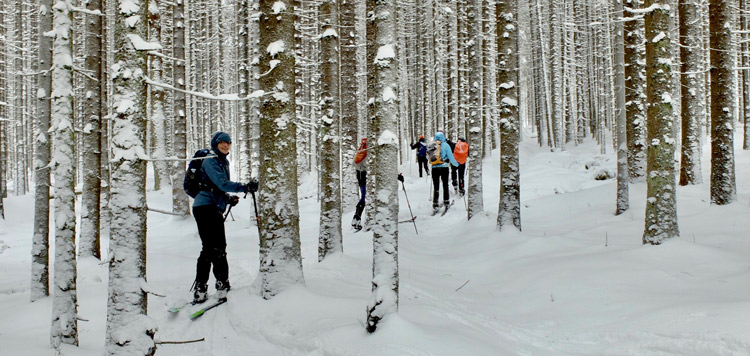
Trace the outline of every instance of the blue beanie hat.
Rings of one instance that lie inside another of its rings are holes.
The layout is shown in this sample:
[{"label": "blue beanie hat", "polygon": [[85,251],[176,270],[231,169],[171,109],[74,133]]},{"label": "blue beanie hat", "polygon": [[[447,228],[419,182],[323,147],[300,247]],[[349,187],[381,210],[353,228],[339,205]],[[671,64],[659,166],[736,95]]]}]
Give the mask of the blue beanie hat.
[{"label": "blue beanie hat", "polygon": [[212,139],[211,141],[211,145],[212,149],[217,150],[218,143],[220,142],[224,142],[231,143],[231,138],[229,134],[224,132],[219,131],[214,134]]}]

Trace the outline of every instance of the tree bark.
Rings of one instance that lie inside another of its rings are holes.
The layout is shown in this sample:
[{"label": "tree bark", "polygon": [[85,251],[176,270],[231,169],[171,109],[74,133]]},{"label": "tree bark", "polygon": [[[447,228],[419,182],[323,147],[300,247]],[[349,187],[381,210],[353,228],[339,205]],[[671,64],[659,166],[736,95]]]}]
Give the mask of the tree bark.
[{"label": "tree bark", "polygon": [[144,77],[147,71],[147,48],[140,47],[147,37],[147,2],[135,2],[131,0],[120,0],[114,28],[114,61],[112,65],[114,119],[112,125],[111,156],[111,199],[110,203],[112,218],[110,230],[109,259],[109,278],[106,337],[105,345],[108,355],[154,355],[156,348],[153,338],[156,331],[156,324],[147,314],[147,294],[143,289],[146,283],[146,248],[147,236],[145,136],[147,120],[146,111],[147,91]]},{"label": "tree bark", "polygon": [[304,284],[301,260],[298,201],[297,196],[297,165],[288,163],[297,160],[297,130],[294,70],[295,66],[294,47],[295,42],[294,19],[294,10],[289,0],[260,0],[260,51],[259,70],[261,74],[260,89],[267,93],[262,100],[260,110],[260,129],[261,135],[259,208],[260,218],[260,268],[259,275],[262,298],[269,299],[291,286]]},{"label": "tree bark", "polygon": [[679,28],[680,34],[681,80],[681,122],[682,130],[681,148],[680,185],[697,184],[702,183],[701,166],[701,136],[700,123],[705,120],[704,78],[702,73],[703,63],[703,48],[701,40],[700,2],[695,0],[680,0],[679,7],[680,24]]},{"label": "tree bark", "polygon": [[509,0],[496,3],[498,70],[498,92],[500,139],[500,195],[497,222],[497,227],[500,231],[506,226],[512,225],[517,229],[521,231],[519,146],[520,136],[520,125],[518,101],[519,97],[519,74],[518,61],[519,55],[518,32],[518,0]]},{"label": "tree bark", "polygon": [[338,35],[339,31],[337,6],[339,1],[325,0],[320,5],[320,13],[322,24],[320,40],[321,52],[321,94],[320,110],[321,116],[319,124],[321,166],[320,179],[321,192],[320,197],[321,210],[320,215],[320,232],[318,250],[318,261],[325,259],[328,255],[338,252],[343,252],[343,243],[341,225],[341,202],[340,155],[340,135],[339,128],[340,124],[339,105],[339,60],[337,54],[339,43]]},{"label": "tree bark", "polygon": [[483,213],[482,164],[483,142],[483,112],[481,104],[482,58],[480,46],[482,36],[480,19],[481,9],[481,0],[472,0],[468,8],[468,26],[470,30],[471,40],[468,45],[470,62],[469,89],[469,96],[468,128],[469,158],[467,162],[468,185],[467,200],[467,219],[471,219],[474,215]]},{"label": "tree bark", "polygon": [[[31,281],[30,298],[32,302],[49,295],[49,226],[50,206],[49,202],[50,194],[50,171],[51,139],[49,132],[51,113],[51,103],[50,99],[51,89],[52,38],[48,36],[40,36],[38,42],[39,53],[38,57],[39,63],[37,114],[34,133],[36,149],[35,164],[35,196],[34,233],[32,245]],[[52,28],[52,0],[41,0],[40,4],[39,19],[39,34],[48,33]],[[0,160],[0,180],[3,180],[2,165],[2,160]],[[2,205],[2,194],[0,190],[0,208]],[[0,129],[0,143],[2,140],[2,134]]]},{"label": "tree bark", "polygon": [[645,21],[647,88],[647,97],[648,107],[647,114],[648,132],[647,165],[647,198],[643,244],[661,244],[665,240],[679,235],[676,210],[676,187],[674,167],[674,159],[675,145],[672,127],[673,121],[672,82],[669,28],[670,8],[668,0],[648,0],[645,5],[653,9],[645,15]]},{"label": "tree bark", "polygon": [[[83,118],[86,124],[83,133],[83,166],[83,192],[81,206],[81,228],[78,253],[81,258],[91,256],[101,259],[100,244],[100,215],[101,181],[101,135],[103,84],[101,61],[102,55],[102,16],[86,14],[86,56],[84,65],[91,77],[83,77],[85,96],[83,106]],[[101,0],[89,0],[86,9],[92,11],[104,11]]]},{"label": "tree bark", "polygon": [[374,115],[373,120],[377,129],[374,133],[376,140],[373,144],[377,151],[373,161],[375,169],[375,193],[371,199],[374,213],[378,218],[371,222],[373,233],[373,268],[372,293],[367,308],[367,331],[373,333],[382,319],[398,311],[399,295],[398,247],[398,182],[395,178],[398,172],[398,133],[394,130],[398,124],[398,84],[397,72],[398,68],[394,14],[395,6],[393,0],[368,0],[368,6],[373,12],[373,35],[375,42],[367,42],[376,47],[377,52],[372,67],[368,66],[368,71],[375,70],[375,81],[372,86],[373,111]]},{"label": "tree bark", "polygon": [[735,98],[734,93],[734,77],[735,57],[732,33],[735,12],[732,8],[734,1],[730,0],[710,0],[709,5],[711,98],[711,204],[722,205],[732,203],[736,198],[736,190],[733,139]]},{"label": "tree bark", "polygon": [[55,205],[55,247],[53,295],[53,311],[51,333],[51,346],[58,349],[62,343],[78,345],[76,267],[75,243],[76,227],[75,200],[75,167],[76,157],[73,129],[73,99],[72,20],[70,0],[57,0],[53,7],[53,30],[55,34],[53,42],[51,107],[53,120],[52,127],[54,138],[54,151]]}]

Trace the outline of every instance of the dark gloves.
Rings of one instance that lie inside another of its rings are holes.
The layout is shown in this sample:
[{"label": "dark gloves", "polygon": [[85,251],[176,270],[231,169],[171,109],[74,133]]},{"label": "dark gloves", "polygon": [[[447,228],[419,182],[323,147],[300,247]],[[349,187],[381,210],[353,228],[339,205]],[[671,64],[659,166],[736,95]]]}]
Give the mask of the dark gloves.
[{"label": "dark gloves", "polygon": [[245,191],[249,193],[253,193],[257,191],[259,186],[258,180],[254,178],[251,178],[249,182],[245,185]]},{"label": "dark gloves", "polygon": [[404,178],[402,174],[400,173],[399,172],[397,179],[401,182],[403,183],[404,182]]},{"label": "dark gloves", "polygon": [[233,206],[237,205],[239,201],[239,197],[235,195],[231,195],[229,198],[228,203],[229,205],[233,207]]}]

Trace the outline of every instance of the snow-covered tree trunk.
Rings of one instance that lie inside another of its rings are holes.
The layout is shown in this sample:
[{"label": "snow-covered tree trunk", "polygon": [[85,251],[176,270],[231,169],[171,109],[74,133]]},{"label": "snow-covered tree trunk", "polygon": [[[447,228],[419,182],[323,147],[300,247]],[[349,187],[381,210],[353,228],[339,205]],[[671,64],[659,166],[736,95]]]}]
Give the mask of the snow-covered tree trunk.
[{"label": "snow-covered tree trunk", "polygon": [[[44,35],[40,35],[38,42],[39,53],[38,58],[39,63],[38,68],[40,72],[38,76],[37,103],[37,115],[34,128],[34,143],[36,147],[36,153],[34,162],[35,178],[34,234],[32,241],[31,278],[30,298],[32,302],[49,295],[49,224],[50,206],[49,202],[50,192],[50,170],[49,166],[51,151],[51,140],[49,133],[51,110],[50,102],[51,85],[52,37]],[[39,5],[39,34],[47,34],[52,28],[52,0],[40,0]],[[2,168],[0,168],[0,180],[3,180]],[[0,190],[0,208],[2,205],[2,194]],[[2,141],[2,134],[0,134],[0,141]],[[4,165],[0,161],[0,166]]]},{"label": "snow-covered tree trunk", "polygon": [[467,163],[468,184],[467,205],[467,219],[471,219],[476,214],[481,214],[483,210],[482,168],[483,138],[483,113],[481,104],[482,59],[480,45],[482,36],[481,29],[481,0],[472,0],[468,5],[468,26],[471,40],[468,45],[470,62],[469,67],[469,93],[468,132],[469,156]]},{"label": "snow-covered tree trunk", "polygon": [[554,146],[559,149],[565,150],[565,139],[563,124],[564,109],[562,92],[563,90],[562,65],[562,24],[560,8],[559,4],[560,0],[549,0],[550,16],[549,26],[550,25],[549,57],[550,79],[550,91],[552,129]]},{"label": "snow-covered tree trunk", "polygon": [[16,134],[16,152],[14,162],[16,166],[15,193],[18,196],[25,195],[28,187],[28,181],[26,159],[26,139],[24,134],[25,130],[27,113],[25,109],[24,96],[24,58],[27,57],[26,50],[23,45],[23,2],[17,2],[13,11],[15,32],[13,38],[12,46],[14,50],[14,70],[12,74],[14,77],[14,88],[13,97],[14,113],[13,118],[17,121]]},{"label": "snow-covered tree trunk", "polygon": [[676,208],[676,188],[674,163],[675,143],[672,126],[673,122],[672,79],[669,28],[670,11],[669,0],[648,0],[645,5],[650,9],[645,15],[647,99],[648,104],[647,117],[648,136],[647,159],[647,199],[645,217],[645,229],[643,237],[643,244],[660,244],[666,239],[679,236]]},{"label": "snow-covered tree trunk", "polygon": [[681,160],[679,185],[702,184],[701,165],[701,139],[702,135],[700,125],[705,119],[705,110],[704,85],[702,69],[706,66],[703,62],[703,48],[701,38],[702,25],[700,19],[701,4],[699,0],[680,0],[679,4],[681,75],[681,117],[682,121]]},{"label": "snow-covered tree trunk", "polygon": [[724,205],[733,202],[736,198],[736,192],[733,138],[735,97],[734,92],[735,45],[733,38],[734,20],[736,11],[733,7],[736,1],[730,0],[709,0],[709,8],[711,84],[711,203],[718,205]]},{"label": "snow-covered tree trunk", "polygon": [[[83,132],[83,162],[82,167],[83,191],[81,205],[81,227],[78,252],[80,257],[93,256],[97,258],[101,258],[100,244],[101,156],[101,135],[103,84],[101,61],[102,51],[102,16],[85,14],[86,30],[85,42],[86,55],[84,65],[90,76],[83,77],[85,95],[83,99],[83,119],[85,124]],[[92,0],[87,2],[86,9],[92,12],[99,11],[103,13],[102,0]]]},{"label": "snow-covered tree trunk", "polygon": [[[5,219],[3,199],[7,197],[7,178],[8,164],[7,159],[0,159],[0,218]],[[0,156],[5,157],[9,156],[6,143],[5,144],[8,133],[7,121],[0,120]],[[6,73],[7,67],[6,62],[7,58],[6,49],[8,45],[5,41],[0,41],[0,73]],[[7,76],[0,74],[0,101],[7,102],[7,84],[8,86]],[[5,24],[5,11],[6,1],[0,4],[0,24]],[[8,118],[8,110],[6,105],[0,105],[0,117],[4,118]],[[0,25],[0,30],[4,29]],[[1,30],[0,35],[4,33]]]},{"label": "snow-covered tree trunk", "polygon": [[320,109],[321,117],[319,123],[321,165],[320,180],[321,193],[320,198],[321,209],[320,216],[320,232],[318,250],[318,261],[322,261],[326,256],[338,252],[343,252],[343,247],[341,223],[342,212],[341,205],[340,151],[339,128],[340,124],[339,105],[339,66],[338,51],[339,45],[338,32],[338,1],[332,0],[323,0],[320,5],[320,16],[322,20],[321,49],[320,57],[321,61],[321,96]]},{"label": "snow-covered tree trunk", "polygon": [[177,159],[172,165],[171,169],[172,195],[172,212],[184,215],[189,215],[189,197],[183,192],[182,182],[186,167],[187,149],[187,106],[185,94],[179,90],[185,90],[187,78],[186,73],[185,30],[185,0],[176,0],[173,9],[174,26],[173,35],[174,52],[173,81],[174,85],[178,90],[174,92],[174,121],[173,154]]},{"label": "snow-covered tree trunk", "polygon": [[622,0],[614,0],[615,20],[614,54],[615,74],[615,94],[616,104],[615,108],[616,124],[617,173],[616,215],[620,215],[629,209],[629,194],[628,187],[629,177],[627,155],[627,145],[626,124],[625,101],[624,54],[624,28],[621,19],[624,17]]},{"label": "snow-covered tree trunk", "polygon": [[[750,8],[750,0],[740,0],[741,12],[741,29],[744,34],[742,37],[743,41],[742,52],[742,67],[746,68],[750,66],[750,42],[750,34],[747,32],[750,31]],[[744,123],[743,132],[743,150],[750,150],[750,71],[746,69],[742,71],[743,81],[743,89],[744,115],[742,119]]]},{"label": "snow-covered tree trunk", "polygon": [[77,274],[75,248],[76,223],[75,204],[75,145],[73,131],[72,28],[71,0],[57,0],[53,6],[53,30],[54,35],[52,61],[52,89],[51,94],[52,128],[54,137],[53,156],[54,161],[55,231],[55,246],[52,325],[51,330],[51,345],[58,349],[62,343],[78,345],[77,308],[77,293],[76,280]]},{"label": "snow-covered tree trunk", "polygon": [[376,73],[374,88],[373,105],[375,126],[379,129],[374,133],[377,140],[376,145],[377,154],[374,160],[375,190],[372,196],[374,215],[378,218],[371,222],[373,233],[373,268],[372,293],[367,308],[367,331],[371,333],[375,331],[380,321],[388,315],[397,312],[399,300],[398,243],[398,180],[395,179],[398,173],[398,133],[394,130],[398,124],[398,84],[397,72],[398,68],[395,25],[395,0],[368,0],[372,5],[374,20],[373,33],[375,41],[368,44],[376,47],[377,53],[372,68]]},{"label": "snow-covered tree trunk", "polygon": [[109,285],[107,309],[107,322],[105,346],[109,355],[154,355],[156,348],[153,338],[157,328],[153,320],[147,316],[146,271],[146,170],[145,137],[147,120],[146,111],[147,93],[145,79],[147,68],[147,51],[159,48],[147,42],[147,2],[136,0],[119,0],[114,32],[114,61],[112,65],[114,120],[113,119],[111,146],[112,150],[111,193],[110,205],[112,216],[108,257],[109,265]]},{"label": "snow-covered tree trunk", "polygon": [[[167,138],[165,108],[166,98],[165,90],[161,87],[153,86],[148,89],[150,89],[151,97],[149,101],[150,107],[150,116],[149,120],[153,128],[153,141],[154,145],[152,155],[155,161],[153,161],[154,171],[154,189],[159,190],[169,182],[170,175],[166,159],[167,153],[166,142]],[[160,8],[160,4],[162,0],[149,0],[149,41],[154,44],[161,46],[162,40],[162,16]],[[164,82],[164,78],[163,71],[164,67],[162,57],[158,55],[150,55],[149,77],[156,82]],[[159,52],[164,52],[159,48]]]},{"label": "snow-covered tree trunk", "polygon": [[[645,77],[645,39],[643,34],[644,26],[643,20],[629,12],[628,21],[624,21],[624,39],[625,43],[624,56],[625,60],[626,116],[628,151],[628,165],[630,181],[635,182],[644,181],[646,166],[646,132]],[[633,11],[641,8],[642,0],[624,0],[625,6]]]},{"label": "snow-covered tree trunk", "polygon": [[[240,0],[237,4],[238,32],[238,56],[237,61],[238,83],[238,92],[240,97],[246,97],[251,93],[250,80],[251,58],[251,49],[250,28],[252,21],[250,15],[250,0]],[[250,115],[252,108],[251,100],[245,100],[239,103],[239,108],[238,117],[240,133],[238,142],[239,150],[239,177],[240,181],[247,181],[251,176],[251,144]]]},{"label": "snow-covered tree trunk", "polygon": [[519,92],[519,80],[518,9],[518,0],[508,0],[503,2],[496,2],[498,77],[499,114],[498,118],[500,131],[500,195],[497,222],[498,231],[511,224],[521,231],[519,146],[521,125],[518,106]]},{"label": "snow-covered tree trunk", "polygon": [[341,30],[339,31],[340,39],[340,71],[346,75],[340,75],[340,103],[341,131],[340,135],[341,155],[341,177],[343,210],[348,211],[358,202],[358,186],[353,165],[353,159],[357,144],[358,116],[358,76],[352,74],[357,73],[357,40],[356,17],[356,2],[349,0],[339,2],[340,26]]},{"label": "snow-covered tree trunk", "polygon": [[295,162],[297,157],[295,103],[294,10],[289,0],[260,0],[260,52],[259,69],[262,75],[259,81],[260,89],[265,92],[260,109],[260,128],[261,132],[259,210],[260,218],[260,268],[259,275],[261,296],[267,300],[291,286],[304,284],[301,260],[298,201],[297,196],[297,165],[288,163]]}]

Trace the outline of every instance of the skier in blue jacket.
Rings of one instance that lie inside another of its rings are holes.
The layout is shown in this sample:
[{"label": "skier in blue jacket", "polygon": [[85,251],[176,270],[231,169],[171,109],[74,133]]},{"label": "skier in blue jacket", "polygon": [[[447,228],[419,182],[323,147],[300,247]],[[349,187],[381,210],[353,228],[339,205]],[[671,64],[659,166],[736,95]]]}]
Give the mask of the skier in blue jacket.
[{"label": "skier in blue jacket", "polygon": [[446,141],[445,135],[441,130],[435,133],[435,141],[440,143],[440,155],[443,163],[439,164],[432,164],[432,175],[434,192],[433,195],[433,208],[436,212],[439,208],[439,186],[442,179],[443,193],[443,205],[447,208],[450,203],[448,186],[449,170],[449,164],[458,168],[459,164],[455,159],[451,147]]},{"label": "skier in blue jacket", "polygon": [[202,250],[197,260],[196,277],[194,284],[194,303],[203,303],[207,298],[207,283],[212,264],[218,299],[225,299],[230,287],[228,279],[228,265],[226,257],[226,240],[224,226],[224,214],[227,204],[234,207],[238,202],[240,198],[234,195],[230,195],[226,192],[247,192],[252,193],[258,190],[258,181],[252,177],[247,184],[230,181],[229,163],[226,157],[229,153],[231,145],[230,135],[224,132],[216,132],[211,141],[211,154],[202,162],[201,169],[202,180],[208,183],[210,189],[201,191],[196,195],[192,209],[202,243]]}]

